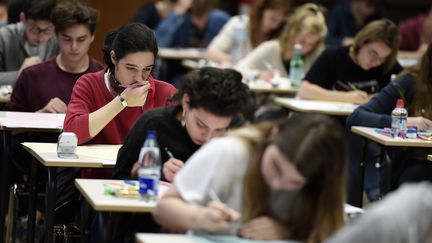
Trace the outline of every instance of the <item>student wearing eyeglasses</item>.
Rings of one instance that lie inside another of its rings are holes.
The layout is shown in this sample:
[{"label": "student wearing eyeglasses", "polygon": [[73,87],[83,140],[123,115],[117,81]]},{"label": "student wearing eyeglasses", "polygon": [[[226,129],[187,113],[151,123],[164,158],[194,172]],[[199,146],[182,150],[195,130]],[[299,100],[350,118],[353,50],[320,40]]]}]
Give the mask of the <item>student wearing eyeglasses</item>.
[{"label": "student wearing eyeglasses", "polygon": [[38,1],[26,1],[23,12],[21,12],[20,17],[21,22],[5,26],[0,29],[0,84],[14,84],[23,69],[46,60],[57,55],[59,50],[56,39],[54,35],[54,27],[50,19],[52,10],[55,6],[55,1],[42,0]]},{"label": "student wearing eyeglasses", "polygon": [[355,36],[353,45],[347,47],[327,48],[316,61],[308,71],[300,88],[299,93],[300,98],[305,99],[349,102],[359,104],[365,104],[369,99],[369,95],[376,93],[382,88],[389,83],[392,74],[398,74],[402,69],[401,65],[396,61],[400,37],[397,26],[389,20],[377,20],[367,25]]}]

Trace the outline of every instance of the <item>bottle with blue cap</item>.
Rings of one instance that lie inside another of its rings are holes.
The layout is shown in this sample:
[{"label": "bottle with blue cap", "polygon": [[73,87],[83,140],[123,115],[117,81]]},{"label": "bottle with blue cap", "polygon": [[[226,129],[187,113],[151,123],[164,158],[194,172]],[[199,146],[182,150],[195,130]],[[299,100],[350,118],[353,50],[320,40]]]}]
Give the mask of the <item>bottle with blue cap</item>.
[{"label": "bottle with blue cap", "polygon": [[139,184],[139,192],[142,199],[146,201],[156,201],[158,193],[158,188],[161,172],[161,165],[160,150],[159,146],[157,142],[157,134],[155,130],[148,130],[147,132],[146,139],[141,149],[139,157],[140,169],[138,170]]}]

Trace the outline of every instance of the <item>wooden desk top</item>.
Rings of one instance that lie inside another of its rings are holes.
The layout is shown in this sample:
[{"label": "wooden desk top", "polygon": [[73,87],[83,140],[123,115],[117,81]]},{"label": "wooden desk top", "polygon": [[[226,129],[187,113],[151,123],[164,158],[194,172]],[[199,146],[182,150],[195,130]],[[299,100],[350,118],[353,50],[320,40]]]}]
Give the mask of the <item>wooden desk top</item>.
[{"label": "wooden desk top", "polygon": [[57,143],[32,143],[26,142],[22,143],[23,147],[30,153],[40,162],[47,167],[70,167],[103,168],[113,168],[115,165],[118,151],[122,145],[85,145],[77,146],[77,151],[78,159],[70,159],[58,158],[57,153]]},{"label": "wooden desk top", "polygon": [[313,112],[325,114],[330,115],[343,116],[347,116],[351,114],[351,113],[359,106],[351,103],[337,102],[325,101],[309,100],[305,100],[290,98],[283,98],[277,97],[273,99],[275,103],[283,107],[299,112]]},{"label": "wooden desk top", "polygon": [[198,236],[182,234],[162,234],[140,233],[135,234],[135,239],[137,243],[174,243],[172,242],[179,243],[265,243],[263,242],[272,243],[300,243],[297,241],[288,241],[284,240],[274,241],[264,241],[250,240],[234,236],[216,235],[202,236]]},{"label": "wooden desk top", "polygon": [[65,114],[47,113],[24,112],[20,112],[0,111],[0,130],[15,130],[26,131],[57,132],[61,132],[63,129],[63,125],[65,117]]},{"label": "wooden desk top", "polygon": [[[99,211],[122,212],[150,212],[154,210],[156,206],[156,202],[147,202],[143,201],[138,198],[122,198],[104,194],[104,183],[124,183],[124,180],[111,180],[89,179],[75,179],[75,185],[85,198],[87,202],[91,205],[94,210]],[[162,182],[159,186],[159,196],[163,195],[169,187],[169,183]]]},{"label": "wooden desk top", "polygon": [[359,135],[367,138],[373,141],[386,146],[412,147],[432,147],[432,141],[425,141],[417,138],[415,139],[397,139],[385,136],[385,135],[380,134],[374,130],[376,128],[357,126],[352,126],[351,129],[352,132]]},{"label": "wooden desk top", "polygon": [[159,48],[158,56],[164,59],[205,59],[207,54],[205,53],[207,53],[205,49],[195,48]]},{"label": "wooden desk top", "polygon": [[[250,90],[255,93],[264,93],[283,94],[292,94],[292,95],[296,94],[299,88],[292,87],[291,85],[283,86],[285,85],[279,86],[274,86],[271,84],[265,81],[257,81],[255,82],[250,82],[248,85]],[[287,82],[289,82],[288,79]]]}]

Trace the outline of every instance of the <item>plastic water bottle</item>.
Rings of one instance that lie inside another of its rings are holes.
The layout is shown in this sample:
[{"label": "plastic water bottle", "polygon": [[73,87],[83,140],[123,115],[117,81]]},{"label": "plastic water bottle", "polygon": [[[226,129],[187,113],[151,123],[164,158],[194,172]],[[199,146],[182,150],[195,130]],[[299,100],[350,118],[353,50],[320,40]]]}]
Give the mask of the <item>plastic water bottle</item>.
[{"label": "plastic water bottle", "polygon": [[235,25],[233,34],[232,35],[232,47],[230,53],[232,62],[235,63],[237,62],[245,56],[246,56],[249,40],[249,35],[246,23],[245,22],[244,16],[240,16],[239,22]]},{"label": "plastic water bottle", "polygon": [[294,49],[294,54],[290,62],[290,66],[289,75],[292,87],[300,87],[302,79],[303,79],[304,75],[304,64],[301,53],[302,46],[299,44],[295,44]]},{"label": "plastic water bottle", "polygon": [[156,135],[157,137],[156,131],[152,130],[147,131],[146,139],[141,149],[139,157],[139,163],[141,163],[140,169],[138,170],[139,184],[139,192],[142,199],[146,201],[156,201],[158,193],[158,188],[160,177],[161,166],[160,149],[157,142]]},{"label": "plastic water bottle", "polygon": [[395,138],[402,139],[406,138],[407,126],[407,118],[408,116],[407,111],[404,107],[404,100],[402,99],[398,99],[396,103],[396,108],[392,111],[391,116],[391,124],[392,136]]}]

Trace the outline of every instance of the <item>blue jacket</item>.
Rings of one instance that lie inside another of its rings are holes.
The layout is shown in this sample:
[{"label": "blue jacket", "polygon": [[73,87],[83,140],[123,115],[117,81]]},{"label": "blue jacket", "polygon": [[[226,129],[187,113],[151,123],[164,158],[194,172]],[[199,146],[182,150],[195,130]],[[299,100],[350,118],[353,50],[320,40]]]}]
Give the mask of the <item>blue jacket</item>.
[{"label": "blue jacket", "polygon": [[183,48],[192,47],[206,47],[214,37],[218,34],[220,30],[230,18],[228,14],[221,10],[213,10],[209,13],[207,25],[203,31],[199,31],[193,24],[189,15],[187,14],[179,15],[174,12],[159,24],[156,30],[156,36],[159,47],[179,47]]},{"label": "blue jacket", "polygon": [[[326,44],[340,46],[344,37],[354,37],[360,29],[365,26],[357,26],[353,15],[351,9],[351,2],[346,2],[335,6],[330,12],[327,18],[328,32],[326,39]],[[387,13],[384,8],[378,7],[376,13],[371,16],[365,21],[365,25],[375,20],[382,19],[387,17]]]},{"label": "blue jacket", "polygon": [[391,112],[395,107],[397,99],[401,98],[405,99],[407,108],[412,103],[415,91],[415,80],[413,76],[409,75],[405,75],[390,83],[385,87],[374,97],[367,103],[358,107],[347,119],[347,127],[356,126],[362,126],[383,128],[386,127],[391,127]]}]

